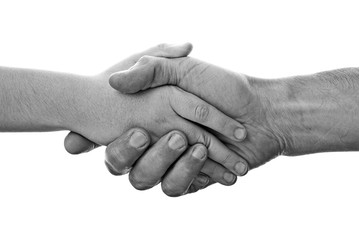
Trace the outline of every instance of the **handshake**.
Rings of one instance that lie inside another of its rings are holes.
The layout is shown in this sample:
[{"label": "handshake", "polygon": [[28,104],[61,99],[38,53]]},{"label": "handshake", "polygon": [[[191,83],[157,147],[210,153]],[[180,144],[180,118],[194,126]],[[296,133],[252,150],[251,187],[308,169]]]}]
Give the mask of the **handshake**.
[{"label": "handshake", "polygon": [[0,131],[36,131],[71,130],[65,141],[65,147],[68,152],[75,154],[89,151],[100,145],[107,145],[105,165],[114,176],[129,173],[129,180],[136,189],[145,190],[161,183],[163,192],[170,196],[179,196],[197,191],[213,184],[233,185],[239,176],[243,176],[250,170],[259,166],[280,155],[292,156],[327,151],[356,151],[359,147],[359,98],[357,92],[359,81],[359,70],[355,68],[342,69],[309,75],[275,79],[261,79],[230,71],[187,56],[192,50],[191,43],[177,46],[162,44],[122,61],[101,74],[89,77],[66,74],[16,69],[0,68],[2,113],[0,117]]}]

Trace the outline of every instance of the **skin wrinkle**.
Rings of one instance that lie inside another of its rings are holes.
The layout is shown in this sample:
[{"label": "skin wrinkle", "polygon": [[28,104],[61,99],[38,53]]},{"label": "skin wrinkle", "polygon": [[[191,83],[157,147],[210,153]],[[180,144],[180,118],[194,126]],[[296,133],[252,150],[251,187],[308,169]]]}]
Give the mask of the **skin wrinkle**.
[{"label": "skin wrinkle", "polygon": [[207,149],[210,149],[212,145],[211,139],[205,134],[199,134],[197,137],[196,142],[198,143],[202,143],[203,145],[207,147]]},{"label": "skin wrinkle", "polygon": [[201,122],[206,122],[208,119],[209,114],[209,110],[207,106],[205,105],[197,105],[195,108],[195,113],[196,119],[200,121]]},{"label": "skin wrinkle", "polygon": [[[315,127],[313,130],[312,119],[312,115],[309,114],[311,118],[307,119],[308,115],[304,115],[303,109],[305,109],[305,106],[302,106],[296,110],[293,109],[293,114],[290,114],[292,115],[288,117],[289,129],[288,127],[289,134],[293,136],[292,146],[291,147],[291,152],[294,149],[300,148],[301,141],[298,142],[298,138],[296,137],[297,135],[292,133],[296,133],[300,135],[307,135],[312,134],[318,130]],[[293,120],[298,119],[298,122]]]},{"label": "skin wrinkle", "polygon": [[185,69],[187,70],[183,72],[182,75],[181,79],[185,81],[185,80],[189,78],[186,78],[191,75],[198,67],[202,65],[202,63],[196,63],[192,64],[188,69]]},{"label": "skin wrinkle", "polygon": [[209,64],[205,66],[199,73],[199,75],[201,75],[205,72],[209,70],[208,69],[212,66]]},{"label": "skin wrinkle", "polygon": [[264,119],[266,124],[263,124],[268,126],[264,132],[268,131],[272,134],[271,138],[272,138],[278,143],[280,150],[280,154],[284,152],[292,143],[288,133],[286,135],[286,130],[276,125],[270,125],[269,123],[271,122],[276,123],[275,119],[280,119],[279,114],[274,111],[275,108],[273,107],[272,103],[272,99],[267,97],[261,98],[259,97],[261,93],[257,92],[257,94],[258,102],[261,103],[262,107],[259,107],[259,112],[258,114],[263,117],[260,119]]},{"label": "skin wrinkle", "polygon": [[[271,159],[273,158],[268,158],[267,155],[271,155],[273,154],[268,152],[262,153],[258,152],[256,148],[255,148],[251,145],[243,147],[247,150],[246,152],[246,156],[249,156],[249,159],[256,164],[252,164],[252,168],[257,167],[265,163]],[[261,134],[265,135],[266,136],[270,139],[273,139],[275,143],[276,142],[274,137],[273,136],[269,136],[265,131],[258,131],[257,133],[253,135],[253,134],[249,136],[248,140],[250,141],[253,139],[254,142],[256,138],[260,139],[262,137]],[[251,128],[247,125],[244,126],[248,129]],[[265,159],[265,161],[264,161],[260,159]],[[258,140],[256,141],[260,141],[262,140]]]},{"label": "skin wrinkle", "polygon": [[[280,149],[277,155],[284,154],[286,155],[289,149],[293,148],[294,144],[293,140],[290,136],[290,129],[286,128],[282,123],[283,122],[282,113],[284,111],[277,112],[274,104],[282,105],[284,101],[282,100],[282,96],[279,90],[284,87],[282,82],[278,85],[280,86],[274,85],[280,83],[276,80],[273,80],[274,82],[267,80],[257,80],[253,78],[249,78],[249,82],[250,84],[256,92],[256,95],[258,99],[257,101],[263,105],[258,109],[264,109],[258,114],[262,115],[268,125],[267,131],[271,132],[278,144]],[[266,89],[266,92],[257,91],[260,89]],[[260,85],[257,84],[260,83]],[[291,120],[288,121],[291,122]]]},{"label": "skin wrinkle", "polygon": [[183,78],[183,72],[180,70],[177,69],[183,69],[182,68],[182,66],[186,63],[187,59],[188,58],[181,58],[177,63],[179,67],[178,68],[173,68],[171,64],[171,63],[167,62],[169,61],[164,60],[165,65],[167,66],[168,72],[169,72],[173,73],[169,76],[168,75],[169,83],[169,84],[176,85],[176,86],[180,86],[181,85],[183,81],[182,76]]},{"label": "skin wrinkle", "polygon": [[[320,97],[318,99],[318,94],[313,90],[317,88],[307,88],[306,88],[304,83],[302,83],[302,77],[298,77],[294,79],[296,80],[291,82],[293,86],[295,86],[299,89],[298,94],[304,93],[309,90],[309,96],[316,96],[316,100],[317,98],[320,102],[320,106],[316,106],[311,103],[310,103],[309,107],[311,105],[313,106],[309,108],[307,103],[301,103],[297,101],[297,104],[293,106],[299,106],[298,110],[294,111],[291,118],[294,119],[299,118],[299,120],[298,124],[293,127],[292,126],[292,130],[297,129],[296,131],[298,132],[302,130],[303,130],[308,134],[309,134],[313,131],[313,127],[311,123],[312,123],[314,118],[312,117],[317,115],[317,110],[315,109],[325,109],[326,107],[327,102],[324,97]],[[322,95],[326,95],[326,91],[322,88],[318,88],[316,89],[320,92],[320,96]],[[305,117],[304,112],[307,111],[306,116],[308,117]],[[300,98],[303,99],[303,96],[305,97],[304,95]],[[309,100],[307,98],[306,101],[308,101]],[[317,131],[317,128],[314,130]],[[293,147],[296,148],[296,146]]]},{"label": "skin wrinkle", "polygon": [[[345,150],[349,150],[348,146],[355,140],[351,137],[353,130],[346,126],[354,126],[358,103],[356,91],[355,79],[358,79],[358,71],[353,71],[353,69],[342,69],[334,71],[319,73],[312,75],[311,81],[308,88],[304,90],[305,95],[301,96],[305,104],[302,109],[305,109],[305,116],[307,117],[301,117],[300,126],[307,130],[307,135],[312,135],[303,146],[297,146],[294,148],[301,148],[308,144],[307,152],[329,151],[335,148]],[[292,82],[293,85],[301,83],[301,80],[308,81],[308,76],[297,77],[297,81]],[[298,116],[304,114],[303,110],[298,109],[297,113],[292,116]],[[336,137],[338,144],[334,145]],[[293,130],[298,132],[295,127],[292,127]],[[307,97],[305,96],[312,96],[312,99]]]},{"label": "skin wrinkle", "polygon": [[323,133],[325,134],[319,135],[319,139],[318,140],[314,142],[313,147],[313,149],[317,148],[320,149],[322,145],[326,145],[322,143],[327,142],[327,137],[330,133],[336,129],[336,127],[342,124],[341,122],[337,122],[334,126],[325,132]]},{"label": "skin wrinkle", "polygon": [[[161,60],[155,60],[154,64],[155,64],[154,70],[154,74],[152,80],[152,81],[156,81],[156,78],[163,79],[169,79],[170,82],[171,78],[167,78],[169,77],[167,72],[166,69],[168,69],[166,65],[167,64],[161,64]],[[151,80],[149,84],[152,84]],[[166,70],[163,70],[164,69]]]},{"label": "skin wrinkle", "polygon": [[[350,118],[350,122],[353,122],[354,111],[352,111],[352,105],[342,104],[341,100],[342,98],[343,92],[347,93],[351,91],[356,88],[353,79],[353,75],[350,79],[346,74],[341,78],[336,74],[343,74],[348,70],[346,69],[337,70],[337,71],[329,72],[324,72],[316,74],[316,76],[320,81],[325,82],[330,85],[328,87],[329,90],[326,95],[324,90],[321,91],[322,93],[327,99],[326,103],[330,106],[330,104],[336,105],[338,109],[344,110],[345,114],[345,120],[349,120],[347,119]],[[339,133],[338,138],[340,145],[344,147],[349,144],[345,142],[344,138],[349,135],[349,129],[345,127],[346,123],[343,121],[339,121],[329,129],[322,135],[320,135],[318,140],[314,144],[314,148],[318,148],[330,139],[328,136],[334,132],[336,136],[335,132],[341,129],[345,132],[343,134]],[[333,86],[337,93],[330,94],[334,91],[332,90]],[[323,96],[323,103],[321,107],[325,105]]]}]

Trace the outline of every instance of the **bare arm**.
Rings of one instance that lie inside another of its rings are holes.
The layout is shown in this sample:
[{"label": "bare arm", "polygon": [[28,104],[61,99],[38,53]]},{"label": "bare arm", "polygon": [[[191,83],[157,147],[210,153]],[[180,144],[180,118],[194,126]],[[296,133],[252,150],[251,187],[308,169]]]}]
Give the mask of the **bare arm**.
[{"label": "bare arm", "polygon": [[37,70],[10,68],[0,67],[0,131],[49,131],[71,129],[73,125],[73,122],[76,117],[76,106],[80,106],[84,103],[84,99],[79,96],[82,93],[89,87],[89,80],[81,76],[63,73],[59,73]]},{"label": "bare arm", "polygon": [[358,93],[359,87],[359,68],[347,68],[345,69],[333,70],[310,75],[291,77],[283,79],[273,80],[264,80],[254,79],[253,83],[259,94],[265,107],[269,109],[268,114],[268,118],[278,120],[273,122],[272,129],[279,129],[283,136],[284,150],[284,155],[297,155],[328,151],[359,151],[359,97]]}]

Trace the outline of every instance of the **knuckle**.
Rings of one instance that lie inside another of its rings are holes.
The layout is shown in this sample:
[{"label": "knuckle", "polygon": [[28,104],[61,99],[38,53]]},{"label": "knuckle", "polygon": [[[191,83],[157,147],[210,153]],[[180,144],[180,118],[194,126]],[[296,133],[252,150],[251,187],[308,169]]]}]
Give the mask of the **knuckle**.
[{"label": "knuckle", "polygon": [[232,153],[228,153],[225,158],[224,160],[223,158],[223,164],[225,165],[229,163],[230,163],[233,158],[233,154]]},{"label": "knuckle", "polygon": [[195,107],[195,116],[196,120],[197,120],[201,122],[206,122],[208,120],[209,112],[209,107],[207,105],[203,104],[200,104]]},{"label": "knuckle", "polygon": [[196,141],[197,143],[201,143],[202,144],[206,147],[209,148],[211,144],[211,138],[205,131],[201,131],[198,135]]},{"label": "knuckle", "polygon": [[142,64],[146,64],[150,62],[150,61],[154,58],[148,55],[145,55],[141,57],[138,61],[138,63],[144,65]]}]

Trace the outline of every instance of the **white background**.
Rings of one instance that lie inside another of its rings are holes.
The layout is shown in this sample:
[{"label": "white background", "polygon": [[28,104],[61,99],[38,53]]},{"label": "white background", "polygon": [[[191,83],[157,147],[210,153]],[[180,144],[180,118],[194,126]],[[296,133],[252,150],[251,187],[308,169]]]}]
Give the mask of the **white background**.
[{"label": "white background", "polygon": [[[110,175],[103,164],[104,148],[79,156],[72,156],[66,153],[63,147],[64,132],[50,133],[0,133],[0,239],[206,239],[359,239],[359,203],[359,168],[358,153],[331,153],[297,157],[280,157],[239,179],[234,187],[214,186],[198,193],[179,198],[167,198],[158,187],[144,192],[133,190],[126,177],[115,177]],[[0,65],[42,69],[87,74],[94,74],[103,70],[127,56],[162,42],[177,43],[189,41],[195,45],[192,56],[218,65],[254,76],[267,78],[309,73],[344,67],[357,67],[359,62],[358,7],[353,1],[182,1],[18,1],[0,1]]]}]

